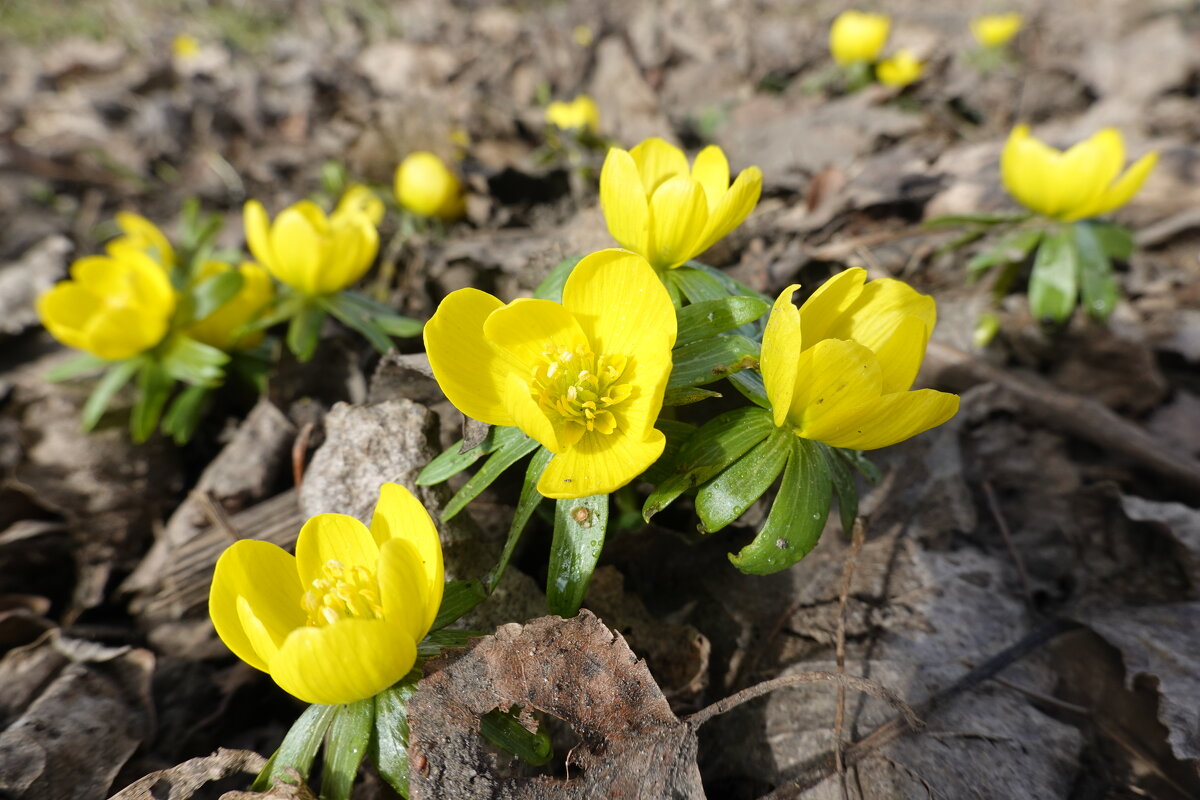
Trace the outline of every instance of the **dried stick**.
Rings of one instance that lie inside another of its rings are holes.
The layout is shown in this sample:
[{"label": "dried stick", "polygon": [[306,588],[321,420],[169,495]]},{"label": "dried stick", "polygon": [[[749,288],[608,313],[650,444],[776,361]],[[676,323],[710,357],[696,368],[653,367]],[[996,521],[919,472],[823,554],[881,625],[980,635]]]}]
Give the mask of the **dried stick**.
[{"label": "dried stick", "polygon": [[[855,521],[853,528],[850,547],[844,565],[842,582],[839,598],[839,612],[836,632],[835,655],[838,675],[845,675],[845,656],[846,616],[849,594],[859,555],[865,539],[865,524],[860,516]],[[846,693],[844,684],[838,684],[837,691],[834,730],[835,762],[841,783],[843,796],[848,796],[845,780],[844,747],[843,735]]]},{"label": "dried stick", "polygon": [[1014,562],[1023,586],[1027,608],[1031,613],[1035,612],[1034,598],[1031,584],[1022,559],[1013,542],[1006,520],[1001,511],[994,490],[989,480],[983,479],[982,485],[990,511],[996,522],[1011,556]]}]

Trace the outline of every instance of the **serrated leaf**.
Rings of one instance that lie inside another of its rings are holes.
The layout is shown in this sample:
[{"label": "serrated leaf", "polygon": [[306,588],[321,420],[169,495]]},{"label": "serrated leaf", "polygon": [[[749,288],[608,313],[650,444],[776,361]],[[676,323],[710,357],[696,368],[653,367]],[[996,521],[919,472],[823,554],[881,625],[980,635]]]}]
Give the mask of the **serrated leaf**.
[{"label": "serrated leaf", "polygon": [[134,377],[146,359],[140,357],[118,362],[108,369],[97,383],[87,400],[81,412],[81,426],[84,431],[91,431],[100,419],[114,395]]},{"label": "serrated leaf", "polygon": [[489,575],[486,581],[489,591],[493,590],[502,578],[522,533],[539,505],[544,498],[537,489],[537,484],[546,466],[550,461],[554,454],[542,446],[534,454],[528,466],[516,509],[515,509],[505,544],[496,566]]},{"label": "serrated leaf", "polygon": [[583,259],[582,255],[563,259],[553,268],[535,289],[533,294],[534,298],[561,302],[563,288],[567,279],[576,265]]},{"label": "serrated leaf", "polygon": [[663,399],[663,407],[675,407],[693,404],[709,398],[721,397],[722,395],[718,392],[698,387],[673,387],[666,389]]},{"label": "serrated leaf", "polygon": [[444,629],[430,632],[423,641],[419,643],[417,648],[418,658],[429,658],[440,654],[443,649],[453,649],[465,647],[472,638],[477,638],[487,635],[485,631],[454,629]]},{"label": "serrated leaf", "polygon": [[838,448],[831,448],[831,451],[844,460],[871,483],[878,483],[882,476],[877,466],[861,451]]},{"label": "serrated leaf", "polygon": [[49,382],[59,382],[71,379],[87,373],[98,371],[115,363],[87,353],[79,353],[62,363],[57,365],[45,373],[44,378]]},{"label": "serrated leaf", "polygon": [[792,441],[780,488],[763,527],[752,542],[736,554],[730,554],[729,559],[740,571],[750,574],[770,574],[784,569],[798,562],[811,551],[819,539],[828,515],[831,497],[831,480],[828,467],[815,442],[791,435]]},{"label": "serrated leaf", "polygon": [[295,770],[304,781],[308,780],[313,762],[339,706],[327,705],[310,705],[299,717],[285,736],[282,743],[256,778],[251,787],[255,791],[267,791],[276,779],[287,779],[287,768]]},{"label": "serrated leaf", "polygon": [[509,711],[494,709],[480,718],[480,734],[488,741],[532,766],[541,766],[549,762],[553,756],[553,747],[548,733],[543,726],[536,732],[531,732],[523,726],[517,717],[521,709],[514,705]]},{"label": "serrated leaf", "polygon": [[732,294],[716,277],[698,269],[688,266],[683,266],[669,270],[664,273],[664,280],[669,282],[681,295],[691,303],[728,297]]},{"label": "serrated leaf", "polygon": [[491,427],[481,443],[477,446],[463,451],[463,440],[460,440],[430,461],[418,474],[415,480],[416,485],[424,486],[437,484],[460,472],[483,456],[489,454],[509,440],[517,441],[525,436],[517,427]]},{"label": "serrated leaf", "polygon": [[378,327],[367,309],[348,300],[343,293],[323,297],[320,304],[337,319],[364,337],[378,352],[386,354],[394,347],[387,333]]},{"label": "serrated leaf", "polygon": [[555,521],[548,570],[546,590],[547,602],[550,612],[565,618],[573,617],[578,611],[603,546],[608,520],[608,494],[572,499],[556,500]]},{"label": "serrated leaf", "polygon": [[771,405],[765,389],[765,385],[760,370],[747,369],[730,374],[727,379],[742,395],[761,408],[770,410]]},{"label": "serrated leaf", "polygon": [[711,420],[690,436],[675,459],[670,462],[671,475],[657,486],[647,499],[643,507],[643,518],[647,521],[686,491],[700,485],[720,472],[769,435],[775,428],[769,413],[756,407],[743,407],[726,412]]},{"label": "serrated leaf", "polygon": [[177,445],[185,444],[192,436],[204,412],[206,403],[212,392],[211,388],[200,386],[188,386],[174,398],[162,420],[161,432],[172,437]]},{"label": "serrated leaf", "polygon": [[968,214],[946,215],[933,218],[923,222],[921,227],[933,230],[952,227],[973,226],[990,227],[1005,224],[1014,224],[1025,221],[1032,216],[1029,212],[1021,213],[981,214]]},{"label": "serrated leaf", "polygon": [[741,335],[725,335],[702,340],[676,349],[672,351],[673,368],[668,381],[668,388],[672,388],[702,385],[724,379],[739,370],[758,368],[759,345]]},{"label": "serrated leaf", "polygon": [[696,260],[689,260],[681,269],[690,269],[701,273],[713,279],[729,294],[749,297],[761,300],[770,304],[774,299],[747,286],[733,278],[723,271]]},{"label": "serrated leaf", "polygon": [[1095,319],[1106,320],[1114,309],[1119,296],[1119,291],[1110,259],[1096,235],[1094,226],[1086,223],[1077,223],[1073,226],[1074,240],[1079,262],[1081,297],[1086,312]]},{"label": "serrated leaf", "polygon": [[381,777],[403,797],[408,797],[409,763],[407,749],[409,730],[407,715],[407,703],[416,692],[418,682],[423,674],[418,670],[413,670],[397,684],[382,691],[374,697],[374,734],[371,738],[370,747],[371,759]]},{"label": "serrated leaf", "polygon": [[220,385],[224,378],[224,367],[230,360],[229,355],[219,349],[202,343],[181,334],[172,334],[161,348],[160,363],[167,374],[176,379],[192,385],[214,387]]},{"label": "serrated leaf", "polygon": [[684,307],[678,311],[677,318],[678,331],[675,346],[679,347],[717,335],[754,321],[763,316],[771,306],[765,302],[755,298],[739,296],[700,301]]},{"label": "serrated leaf", "polygon": [[699,488],[696,498],[696,510],[701,522],[700,532],[717,532],[738,518],[775,482],[784,467],[796,436],[787,430],[778,428],[748,452]]},{"label": "serrated leaf", "polygon": [[966,265],[969,280],[977,280],[981,273],[994,266],[1003,263],[1019,262],[1024,260],[1041,239],[1042,234],[1041,230],[1017,230],[1002,237],[990,247],[974,255]]},{"label": "serrated leaf", "polygon": [[1085,222],[1076,223],[1077,227],[1081,225],[1088,227],[1099,244],[1101,251],[1112,259],[1127,260],[1132,253],[1134,246],[1134,239],[1131,231],[1126,227],[1111,223],[1092,220]]},{"label": "serrated leaf", "polygon": [[540,446],[538,442],[522,434],[520,438],[507,439],[495,449],[481,467],[458,491],[451,499],[443,511],[441,519],[447,521],[452,518],[510,467],[523,457]]},{"label": "serrated leaf", "polygon": [[455,580],[447,582],[444,588],[442,600],[434,622],[431,627],[431,631],[436,631],[455,622],[487,598],[488,594],[479,580],[475,579]]},{"label": "serrated leaf", "polygon": [[369,748],[375,721],[375,702],[373,697],[337,707],[337,711],[328,732],[321,783],[321,800],[349,800],[358,769]]},{"label": "serrated leaf", "polygon": [[1079,260],[1073,237],[1068,230],[1059,230],[1045,234],[1036,254],[1029,285],[1029,301],[1031,312],[1035,318],[1060,323],[1068,318],[1075,306],[1079,291]]},{"label": "serrated leaf", "polygon": [[287,334],[287,341],[288,349],[302,362],[310,360],[314,353],[319,339],[321,328],[326,316],[326,310],[318,306],[306,304],[298,309],[291,318]]},{"label": "serrated leaf", "polygon": [[188,290],[185,296],[190,309],[190,319],[194,322],[202,321],[234,297],[241,291],[244,281],[240,271],[233,269],[210,276],[200,281]]},{"label": "serrated leaf", "polygon": [[657,485],[671,476],[674,461],[685,444],[698,429],[695,425],[677,420],[660,418],[655,422],[655,427],[665,434],[666,440],[665,448],[661,456],[640,476],[639,480],[644,480]]},{"label": "serrated leaf", "polygon": [[851,532],[858,513],[859,499],[854,474],[848,461],[838,455],[834,448],[818,443],[817,448],[824,459],[829,472],[832,488],[838,499],[839,513],[843,531],[848,536]]},{"label": "serrated leaf", "polygon": [[145,361],[138,373],[138,395],[130,414],[130,430],[133,441],[139,443],[146,441],[154,432],[157,427],[164,407],[168,399],[174,381],[163,366],[153,361]]}]

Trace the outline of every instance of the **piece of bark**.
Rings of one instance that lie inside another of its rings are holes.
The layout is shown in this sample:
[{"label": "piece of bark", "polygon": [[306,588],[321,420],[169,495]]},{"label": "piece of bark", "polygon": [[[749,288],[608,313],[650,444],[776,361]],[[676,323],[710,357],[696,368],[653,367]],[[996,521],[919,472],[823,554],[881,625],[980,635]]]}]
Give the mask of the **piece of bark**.
[{"label": "piece of bark", "polygon": [[[146,776],[113,795],[110,800],[187,800],[207,784],[239,775],[254,776],[266,765],[266,758],[253,751],[220,748],[214,753],[205,757],[193,758],[174,767],[154,772]],[[273,794],[263,795],[237,792],[236,795],[259,797],[281,797],[286,796]],[[297,800],[305,795],[296,794]],[[244,782],[248,783],[252,779],[247,777]],[[228,798],[233,792],[222,795]]]}]

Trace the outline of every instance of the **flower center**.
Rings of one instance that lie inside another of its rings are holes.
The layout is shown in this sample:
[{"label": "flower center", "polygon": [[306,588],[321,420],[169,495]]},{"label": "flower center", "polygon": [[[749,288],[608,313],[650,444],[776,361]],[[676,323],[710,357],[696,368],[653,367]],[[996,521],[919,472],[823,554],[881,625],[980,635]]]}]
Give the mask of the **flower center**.
[{"label": "flower center", "polygon": [[531,390],[532,397],[543,411],[562,420],[567,445],[574,445],[586,432],[613,433],[617,427],[617,420],[611,410],[632,394],[632,384],[619,382],[626,369],[628,358],[623,355],[596,355],[584,346],[568,349],[549,345],[544,352],[542,360],[534,369]]},{"label": "flower center", "polygon": [[311,581],[311,588],[301,597],[301,605],[307,614],[307,625],[317,627],[334,623],[344,618],[379,619],[383,614],[376,576],[364,566],[358,566],[348,569],[335,559],[330,559],[322,567],[321,576]]}]

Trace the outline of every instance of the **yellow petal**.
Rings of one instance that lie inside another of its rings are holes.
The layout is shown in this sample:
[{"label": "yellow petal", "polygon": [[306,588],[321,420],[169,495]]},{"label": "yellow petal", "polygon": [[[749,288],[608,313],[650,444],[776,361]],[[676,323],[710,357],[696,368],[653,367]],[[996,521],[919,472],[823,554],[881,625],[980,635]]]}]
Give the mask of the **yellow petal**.
[{"label": "yellow petal", "polygon": [[257,656],[260,663],[268,665],[277,653],[279,648],[283,643],[291,629],[279,631],[274,635],[272,631],[266,624],[255,612],[249,601],[245,596],[239,595],[236,599],[236,609],[241,628]]},{"label": "yellow petal", "polygon": [[375,508],[370,529],[382,552],[387,542],[396,539],[404,540],[413,547],[421,564],[422,574],[428,589],[425,596],[433,609],[424,624],[424,631],[428,630],[440,604],[445,580],[442,547],[437,529],[430,515],[417,498],[404,486],[387,482],[381,487],[379,500]]},{"label": "yellow petal", "polygon": [[695,157],[690,176],[704,188],[710,214],[714,211],[729,189],[730,177],[728,162],[721,148],[715,145],[708,145]]},{"label": "yellow petal", "polygon": [[916,316],[893,316],[894,325],[889,335],[869,348],[875,353],[882,372],[882,392],[887,393],[907,391],[915,380],[923,360],[931,329],[923,320]]},{"label": "yellow petal", "polygon": [[432,601],[430,590],[418,553],[411,543],[403,539],[394,539],[385,543],[381,549],[378,576],[380,596],[383,605],[384,619],[404,631],[406,636],[417,643],[423,638],[437,613],[437,606]]},{"label": "yellow petal", "polygon": [[1001,171],[1002,181],[1007,191],[1021,204],[1032,211],[1049,216],[1055,213],[1057,201],[1052,183],[1057,173],[1057,166],[1061,153],[1032,136],[1027,125],[1018,125],[1011,132],[1001,156]]},{"label": "yellow petal", "polygon": [[272,677],[281,688],[305,702],[326,705],[344,704],[371,697],[401,679],[414,666],[416,655],[415,642],[399,628],[382,620],[345,619],[323,627],[305,627],[294,630],[269,665]]},{"label": "yellow petal", "polygon": [[631,150],[630,154],[637,167],[645,195],[650,198],[659,186],[668,179],[679,176],[687,176],[689,172],[687,158],[680,149],[656,136],[645,140]]},{"label": "yellow petal", "polygon": [[911,50],[902,49],[890,57],[879,62],[876,66],[876,76],[880,83],[893,87],[904,87],[918,80],[924,74],[924,65]]},{"label": "yellow petal", "polygon": [[381,222],[385,211],[383,201],[368,187],[362,184],[352,184],[344,192],[333,214],[334,219],[342,216],[360,213],[365,214],[372,224],[376,226]]},{"label": "yellow petal", "polygon": [[800,316],[804,346],[811,347],[821,340],[828,337],[830,328],[861,294],[867,275],[866,270],[859,268],[850,268],[832,277],[819,287],[805,302],[800,309]]},{"label": "yellow petal", "polygon": [[447,218],[462,205],[457,201],[462,193],[458,178],[437,155],[427,151],[418,151],[408,155],[398,167],[395,175],[394,188],[398,203],[406,209],[420,216],[440,216]]},{"label": "yellow petal", "polygon": [[873,352],[854,342],[832,339],[823,339],[802,352],[797,365],[797,375],[789,420],[801,436],[828,443],[831,437],[842,434],[863,404],[876,400],[881,394],[882,377],[880,367]]},{"label": "yellow petal", "polygon": [[741,224],[757,204],[761,196],[762,174],[760,168],[752,166],[742,171],[709,217],[696,254],[702,253]]},{"label": "yellow petal", "polygon": [[614,491],[632,480],[657,460],[665,446],[665,437],[657,429],[651,429],[648,436],[641,440],[618,433],[607,435],[588,432],[575,446],[551,459],[538,483],[538,490],[543,496],[556,499],[585,497]]},{"label": "yellow petal", "polygon": [[763,335],[760,360],[760,366],[767,395],[770,401],[775,425],[783,426],[789,411],[796,381],[797,364],[802,350],[802,328],[800,311],[792,304],[792,297],[799,288],[799,284],[791,284],[782,291],[774,304]]},{"label": "yellow petal", "polygon": [[142,313],[132,308],[107,308],[92,317],[83,331],[83,348],[104,359],[117,360],[131,357],[151,348],[163,339],[168,329],[168,320],[161,315]]},{"label": "yellow petal", "polygon": [[659,268],[668,268],[677,266],[700,252],[700,247],[708,220],[708,208],[704,190],[697,182],[686,176],[678,176],[667,179],[656,189],[650,200],[651,246],[650,262]]},{"label": "yellow petal", "polygon": [[572,435],[566,428],[566,421],[559,413],[547,414],[533,397],[527,373],[512,371],[506,376],[505,399],[508,411],[516,427],[552,452],[560,452],[571,443],[578,434]]},{"label": "yellow petal", "polygon": [[665,344],[668,351],[674,344],[677,327],[675,310],[661,281],[645,259],[634,253],[617,249],[608,249],[589,254],[578,263],[564,285],[562,304],[578,323],[597,354],[617,354],[632,355],[649,349],[658,350]]},{"label": "yellow petal", "polygon": [[1124,162],[1124,148],[1120,133],[1110,128],[1101,131],[1090,138],[1071,147],[1058,160],[1056,174],[1047,179],[1054,181],[1047,193],[1055,198],[1053,205],[1055,214],[1064,218],[1071,216],[1077,209],[1094,202],[1117,177]]},{"label": "yellow petal", "polygon": [[977,41],[985,47],[999,47],[1008,43],[1019,31],[1022,25],[1023,19],[1022,14],[1010,13],[986,15],[971,20],[970,25],[971,32]]},{"label": "yellow petal", "polygon": [[300,604],[302,592],[294,557],[275,545],[257,540],[241,540],[228,547],[218,560],[214,571],[209,600],[209,613],[218,635],[234,654],[253,667],[266,671],[267,663],[260,658],[243,629],[238,610],[238,599],[243,598],[268,632],[282,640],[291,629],[305,625],[306,616]]},{"label": "yellow petal", "polygon": [[73,281],[62,281],[39,296],[36,303],[37,312],[46,329],[57,339],[68,346],[83,349],[84,331],[89,320],[104,307],[103,300],[83,286]]},{"label": "yellow petal", "polygon": [[886,15],[847,10],[839,15],[832,24],[830,30],[830,50],[836,62],[841,65],[847,65],[859,62],[870,62],[875,60],[885,45],[890,29],[890,20]]},{"label": "yellow petal", "polygon": [[925,340],[936,324],[936,304],[932,297],[919,293],[902,281],[886,278],[868,282],[853,301],[845,306],[823,333],[823,337],[852,340],[878,353],[882,345],[887,341],[904,318],[916,317],[926,330]]},{"label": "yellow petal", "polygon": [[484,337],[483,326],[489,314],[504,306],[497,298],[472,287],[454,291],[442,300],[433,316],[424,327],[423,339],[432,370],[442,390],[453,405],[466,416],[493,425],[513,425],[503,396],[508,366]]},{"label": "yellow petal", "polygon": [[483,336],[524,380],[531,380],[534,369],[555,349],[589,348],[590,343],[575,317],[560,304],[547,300],[522,298],[492,312],[484,321]]},{"label": "yellow petal", "polygon": [[271,228],[270,233],[271,250],[275,258],[273,273],[280,281],[305,294],[318,293],[316,279],[324,254],[322,242],[309,219],[298,204],[280,212]]},{"label": "yellow petal", "polygon": [[270,237],[270,224],[268,215],[262,204],[256,200],[250,200],[244,206],[243,221],[248,248],[256,260],[282,281],[271,246]]},{"label": "yellow petal", "polygon": [[379,558],[379,548],[368,528],[355,518],[343,514],[323,513],[310,518],[303,526],[297,538],[296,551],[296,566],[302,586],[310,587],[313,580],[324,577],[323,571],[328,562],[335,561],[348,570],[361,566],[375,574]]},{"label": "yellow petal", "polygon": [[350,287],[368,271],[373,262],[378,249],[378,232],[365,214],[355,213],[339,216],[330,229],[331,239],[328,262],[316,276],[315,285],[317,293],[331,293]]},{"label": "yellow petal", "polygon": [[115,214],[115,220],[127,239],[131,239],[138,249],[146,252],[160,264],[169,268],[175,264],[175,255],[168,239],[157,226],[141,215],[125,211]]},{"label": "yellow petal", "polygon": [[649,201],[633,158],[628,152],[618,148],[610,148],[601,171],[600,182],[600,202],[610,235],[622,246],[643,254],[647,253],[649,245]]},{"label": "yellow petal", "polygon": [[837,432],[827,432],[820,440],[832,446],[860,450],[871,450],[895,444],[946,422],[958,411],[959,396],[926,389],[888,394],[860,409],[858,413],[844,420],[842,429]]},{"label": "yellow petal", "polygon": [[1125,173],[1103,192],[1093,205],[1080,208],[1070,217],[1069,221],[1099,216],[1115,210],[1126,204],[1140,189],[1156,164],[1159,154],[1154,151],[1137,160]]}]

